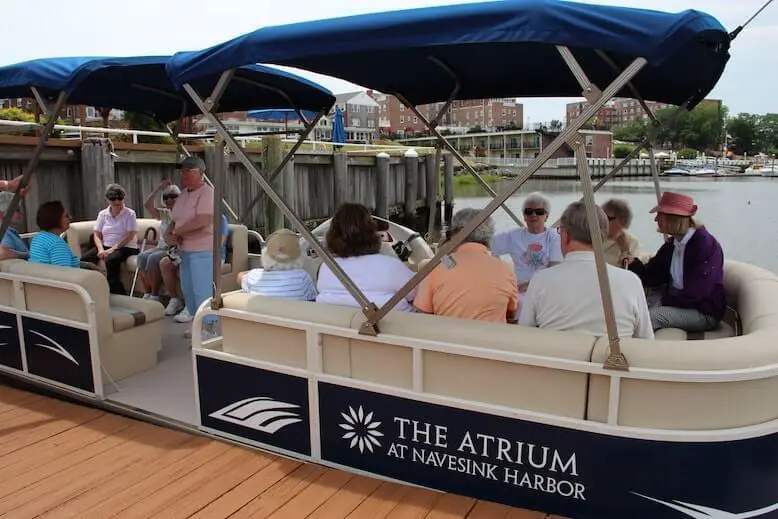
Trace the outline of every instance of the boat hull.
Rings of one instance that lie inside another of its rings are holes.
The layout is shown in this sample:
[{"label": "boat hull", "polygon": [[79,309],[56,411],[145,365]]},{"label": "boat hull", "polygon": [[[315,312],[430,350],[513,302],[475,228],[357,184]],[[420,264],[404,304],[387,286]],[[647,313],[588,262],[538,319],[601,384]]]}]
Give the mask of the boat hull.
[{"label": "boat hull", "polygon": [[[666,441],[628,437],[548,425],[501,415],[442,405],[391,390],[385,392],[328,382],[198,355],[196,361],[201,425],[209,432],[320,463],[440,490],[568,517],[598,519],[708,517],[735,517],[741,513],[764,509],[766,513],[749,517],[778,517],[778,434],[730,441]],[[704,506],[711,515],[699,515]]]}]

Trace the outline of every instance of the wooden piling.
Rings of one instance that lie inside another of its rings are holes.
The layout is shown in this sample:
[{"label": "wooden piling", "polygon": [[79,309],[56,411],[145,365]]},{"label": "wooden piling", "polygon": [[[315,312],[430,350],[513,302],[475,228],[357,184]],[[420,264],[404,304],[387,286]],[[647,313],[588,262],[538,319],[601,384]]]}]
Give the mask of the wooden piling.
[{"label": "wooden piling", "polygon": [[447,228],[451,225],[453,214],[454,184],[453,180],[454,176],[454,167],[453,156],[450,154],[444,154],[444,198],[445,208],[444,221]]},{"label": "wooden piling", "polygon": [[412,149],[408,149],[404,155],[405,179],[404,212],[404,224],[412,228],[414,227],[417,196],[418,190],[418,153]]},{"label": "wooden piling", "polygon": [[334,206],[336,210],[341,205],[350,200],[350,194],[348,178],[348,157],[347,153],[341,152],[337,152],[333,154],[333,162],[334,174],[333,178],[334,188]]},{"label": "wooden piling", "polygon": [[427,209],[427,223],[424,231],[428,234],[431,241],[438,241],[434,235],[439,228],[436,224],[437,207],[436,206],[439,187],[439,153],[430,154],[425,157],[425,178],[426,182],[425,191],[425,205]]},{"label": "wooden piling", "polygon": [[[263,173],[266,177],[270,175],[281,162],[283,155],[283,143],[278,135],[264,136],[262,141],[263,165]],[[265,214],[265,236],[269,236],[273,232],[283,227],[284,223],[283,213],[269,198],[265,198],[264,210]],[[280,173],[272,183],[273,189],[278,193],[284,193],[284,175]]]},{"label": "wooden piling", "polygon": [[389,215],[388,210],[388,183],[390,167],[390,156],[384,152],[379,152],[376,156],[376,174],[375,197],[375,215],[388,220]]},{"label": "wooden piling", "polygon": [[[89,218],[93,219],[97,217],[98,212],[106,207],[105,190],[108,185],[115,182],[114,158],[111,154],[112,149],[108,139],[100,138],[88,138],[83,141],[81,149],[81,176],[83,191],[83,203],[82,207],[85,215]],[[126,190],[131,186],[125,186]],[[129,197],[132,194],[128,192]]]}]

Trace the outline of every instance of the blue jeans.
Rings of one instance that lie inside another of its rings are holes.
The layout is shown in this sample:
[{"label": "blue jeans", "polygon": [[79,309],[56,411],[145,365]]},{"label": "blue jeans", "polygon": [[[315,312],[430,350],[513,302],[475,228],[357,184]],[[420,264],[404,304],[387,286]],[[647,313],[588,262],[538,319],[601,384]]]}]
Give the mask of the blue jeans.
[{"label": "blue jeans", "polygon": [[[213,279],[212,268],[213,255],[212,251],[180,251],[181,262],[180,267],[180,277],[186,308],[193,317],[200,305],[207,299],[212,296],[212,289]],[[213,316],[209,316],[203,319],[204,326],[215,326],[217,318]]]}]

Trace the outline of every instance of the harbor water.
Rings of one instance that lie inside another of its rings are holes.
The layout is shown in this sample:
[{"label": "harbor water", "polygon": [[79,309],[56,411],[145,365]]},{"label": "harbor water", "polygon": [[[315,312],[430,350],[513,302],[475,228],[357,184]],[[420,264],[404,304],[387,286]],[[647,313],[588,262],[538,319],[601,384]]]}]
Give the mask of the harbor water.
[{"label": "harbor water", "polygon": [[[751,177],[744,178],[661,178],[661,189],[680,192],[692,196],[699,207],[697,217],[721,243],[727,259],[744,261],[778,273],[778,178]],[[598,205],[614,196],[628,201],[633,211],[633,220],[630,231],[640,240],[641,251],[654,251],[661,245],[662,237],[656,230],[654,215],[647,212],[657,203],[651,179],[610,181],[594,195]],[[549,225],[558,219],[566,205],[582,197],[580,182],[564,180],[530,180],[507,202],[507,206],[520,216],[524,196],[535,191],[541,192],[551,200],[551,213]],[[454,211],[466,207],[483,208],[491,199],[478,185],[457,186]],[[510,229],[516,224],[501,208],[492,215],[497,231]],[[496,184],[492,186],[498,194],[505,184]]]}]

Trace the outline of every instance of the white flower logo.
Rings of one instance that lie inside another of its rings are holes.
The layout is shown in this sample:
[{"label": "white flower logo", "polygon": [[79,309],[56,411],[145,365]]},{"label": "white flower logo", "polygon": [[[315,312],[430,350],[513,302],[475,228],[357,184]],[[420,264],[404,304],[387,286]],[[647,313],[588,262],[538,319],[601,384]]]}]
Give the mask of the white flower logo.
[{"label": "white flower logo", "polygon": [[348,412],[342,412],[341,415],[346,422],[338,425],[347,432],[342,437],[347,440],[351,440],[349,447],[354,449],[357,445],[361,453],[364,453],[365,449],[369,450],[372,454],[374,446],[380,447],[381,443],[376,439],[385,435],[376,429],[382,424],[378,421],[373,421],[373,411],[365,414],[361,404],[356,411],[353,407],[349,406]]}]

